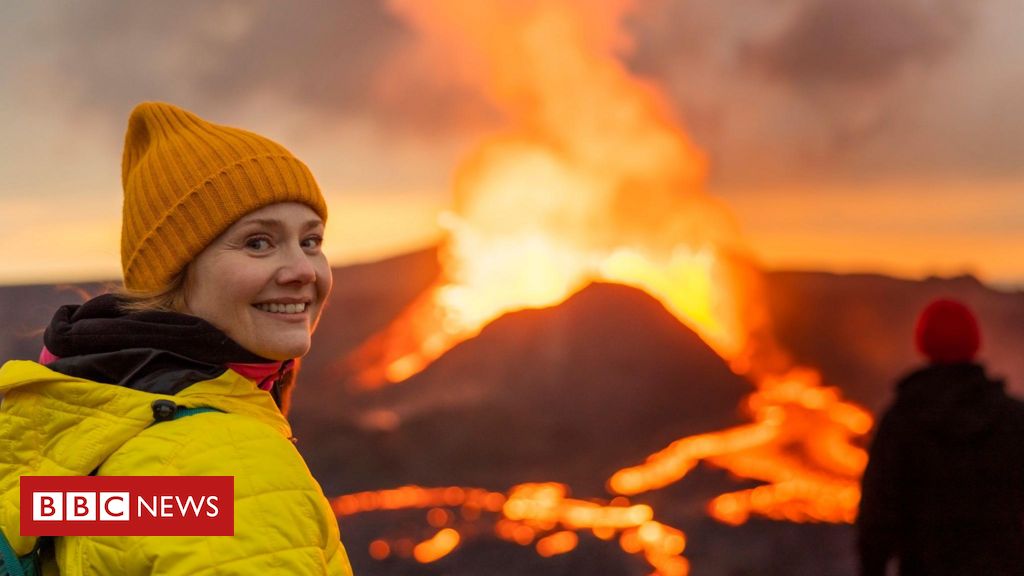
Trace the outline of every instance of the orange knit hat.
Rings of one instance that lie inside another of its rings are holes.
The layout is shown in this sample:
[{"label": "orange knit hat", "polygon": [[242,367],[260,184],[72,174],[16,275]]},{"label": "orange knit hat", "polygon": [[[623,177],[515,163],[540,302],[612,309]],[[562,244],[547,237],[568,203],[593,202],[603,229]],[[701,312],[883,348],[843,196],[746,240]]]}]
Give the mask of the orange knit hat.
[{"label": "orange knit hat", "polygon": [[212,124],[183,109],[164,103],[147,102],[137,106],[131,114],[126,135],[122,167],[124,196],[121,253],[125,288],[135,291],[160,290],[213,240],[245,214],[274,203],[295,202],[307,204],[326,222],[327,210],[326,203],[308,167],[283,147],[266,138],[240,129]]}]

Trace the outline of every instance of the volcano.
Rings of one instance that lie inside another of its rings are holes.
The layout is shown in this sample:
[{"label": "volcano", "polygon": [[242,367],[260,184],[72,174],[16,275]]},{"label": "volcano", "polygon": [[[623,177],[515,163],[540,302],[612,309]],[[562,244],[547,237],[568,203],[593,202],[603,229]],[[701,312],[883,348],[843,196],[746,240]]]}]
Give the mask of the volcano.
[{"label": "volcano", "polygon": [[[480,335],[457,346],[420,373],[399,384],[376,390],[344,393],[344,380],[335,383],[329,404],[320,390],[296,395],[296,433],[301,440],[312,434],[316,462],[331,463],[332,455],[343,454],[342,460],[323,472],[344,482],[328,487],[336,493],[404,483],[432,485],[468,484],[497,489],[516,483],[549,479],[600,495],[606,478],[644,453],[653,452],[681,436],[738,424],[737,406],[750,387],[691,331],[684,327],[651,297],[633,288],[595,283],[556,308],[510,313],[489,325]],[[345,442],[342,429],[324,430],[329,421],[339,425],[335,408],[350,416],[344,426],[373,443],[355,443],[346,449],[335,442]],[[346,462],[369,466],[374,472],[361,482]]]},{"label": "volcano", "polygon": [[[412,378],[388,387],[367,390],[355,385],[344,359],[430,285],[437,270],[432,250],[338,271],[335,291],[303,373],[291,415],[301,451],[329,495],[411,484],[426,486],[474,486],[501,492],[519,483],[545,481],[565,483],[575,498],[609,498],[605,483],[613,471],[637,462],[680,437],[735,426],[745,419],[739,406],[752,385],[734,373],[713,350],[648,294],[625,286],[594,283],[556,307],[509,313],[488,325],[478,336],[459,344]],[[827,381],[840,385],[844,394],[876,410],[886,402],[892,381],[915,362],[909,335],[917,312],[931,297],[956,296],[976,307],[990,342],[986,356],[993,370],[1018,382],[1024,368],[1006,343],[1023,341],[1024,295],[996,292],[969,277],[911,282],[874,275],[837,275],[817,273],[769,273],[767,292],[777,336],[798,361],[820,366]],[[655,506],[659,520],[684,528],[690,539],[686,554],[696,574],[853,574],[852,535],[849,525],[793,524],[756,520],[731,528],[709,519],[703,509],[714,495],[755,485],[702,463],[685,481],[634,500]],[[526,574],[590,574],[596,561],[604,574],[641,574],[650,569],[609,543],[584,534],[577,550],[563,557],[540,559],[531,549],[500,541],[492,535],[477,535],[452,555],[428,566],[393,557],[379,563],[366,554],[371,541],[404,527],[406,536],[429,537],[421,512],[403,511],[342,518],[342,526],[355,566],[374,574]]]},{"label": "volcano", "polygon": [[[728,428],[748,420],[741,401],[754,388],[654,298],[632,287],[594,283],[555,307],[514,312],[502,316],[403,383],[364,390],[353,382],[345,360],[435,282],[439,269],[434,249],[335,271],[335,289],[304,365],[290,416],[300,450],[329,497],[412,484],[423,486],[472,486],[501,493],[528,482],[557,482],[565,485],[574,499],[607,502],[611,496],[605,484],[614,471],[637,463],[682,436]],[[1024,341],[1024,294],[994,291],[971,277],[909,281],[874,275],[841,275],[807,272],[766,273],[766,293],[776,336],[798,362],[819,367],[826,381],[841,388],[843,395],[877,411],[887,402],[892,382],[917,362],[910,338],[916,313],[930,299],[946,295],[964,300],[977,311],[984,334],[983,360],[1019,394],[1024,383],[1024,359],[1016,352]],[[854,574],[852,528],[845,524],[798,524],[754,518],[736,527],[709,518],[705,507],[717,495],[758,485],[702,462],[680,482],[630,498],[633,503],[652,507],[655,519],[686,531],[686,555],[694,575],[771,574]],[[532,548],[499,538],[490,530],[464,530],[462,543],[449,555],[426,565],[395,552],[380,560],[370,555],[371,545],[381,539],[409,547],[435,533],[425,509],[352,514],[341,518],[343,537],[358,574],[586,574],[631,575],[651,572],[642,558],[583,530],[573,551],[545,558]],[[101,284],[58,289],[48,286],[0,288],[0,318],[4,324],[3,357],[32,359],[38,352],[40,332],[57,306],[103,290]]]}]

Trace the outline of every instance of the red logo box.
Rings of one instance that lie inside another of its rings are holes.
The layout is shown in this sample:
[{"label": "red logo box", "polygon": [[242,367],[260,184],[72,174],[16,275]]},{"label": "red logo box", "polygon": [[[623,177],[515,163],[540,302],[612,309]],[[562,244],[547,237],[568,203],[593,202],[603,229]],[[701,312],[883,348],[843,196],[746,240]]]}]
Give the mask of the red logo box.
[{"label": "red logo box", "polygon": [[234,478],[230,476],[87,476],[83,477],[21,476],[20,481],[20,531],[22,536],[111,536],[126,535],[149,536],[230,536],[234,534]]}]

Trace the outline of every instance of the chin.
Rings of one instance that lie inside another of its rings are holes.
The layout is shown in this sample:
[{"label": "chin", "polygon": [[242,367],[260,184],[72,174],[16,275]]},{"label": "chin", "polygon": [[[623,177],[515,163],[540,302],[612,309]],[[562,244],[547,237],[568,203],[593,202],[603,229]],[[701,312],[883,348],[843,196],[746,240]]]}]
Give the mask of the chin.
[{"label": "chin", "polygon": [[282,343],[271,345],[264,345],[251,349],[258,355],[271,360],[280,361],[299,358],[303,356],[309,351],[310,343],[308,342]]}]

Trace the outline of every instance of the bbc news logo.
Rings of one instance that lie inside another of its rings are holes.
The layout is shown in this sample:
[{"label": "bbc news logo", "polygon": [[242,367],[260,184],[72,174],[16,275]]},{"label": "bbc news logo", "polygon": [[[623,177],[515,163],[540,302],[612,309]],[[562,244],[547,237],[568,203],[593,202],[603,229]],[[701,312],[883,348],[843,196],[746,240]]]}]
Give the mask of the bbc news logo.
[{"label": "bbc news logo", "polygon": [[20,481],[20,531],[22,536],[108,536],[129,535],[146,536],[169,535],[229,536],[234,534],[234,478],[229,476],[95,476],[79,477],[21,476]]},{"label": "bbc news logo", "polygon": [[146,497],[137,495],[133,500],[130,492],[33,492],[32,521],[130,521],[132,517],[131,506],[134,501],[136,505],[135,517],[168,518],[204,515],[209,518],[215,518],[219,516],[218,495],[202,495],[197,500],[194,496],[166,495]]}]

